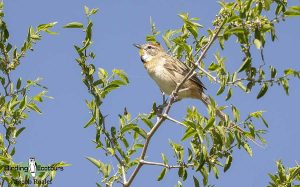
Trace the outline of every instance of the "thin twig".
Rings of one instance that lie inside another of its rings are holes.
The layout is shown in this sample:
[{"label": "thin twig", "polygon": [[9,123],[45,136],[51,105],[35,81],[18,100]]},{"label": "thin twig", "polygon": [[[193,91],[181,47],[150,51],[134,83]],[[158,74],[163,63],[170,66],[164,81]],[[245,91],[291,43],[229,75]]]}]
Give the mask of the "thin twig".
[{"label": "thin twig", "polygon": [[185,127],[186,127],[186,125],[179,121],[173,118],[166,114],[165,113],[164,117],[169,120]]},{"label": "thin twig", "polygon": [[219,83],[220,84],[221,83],[220,80],[216,79],[218,78],[214,76],[203,68],[202,68],[200,64],[197,64],[192,61],[188,61],[191,63],[193,64],[191,65],[197,66],[198,69],[208,77],[214,81],[215,83]]},{"label": "thin twig", "polygon": [[215,82],[217,83],[221,83],[220,82],[216,77],[212,75],[203,68],[199,65],[201,64],[196,64],[197,68],[210,78]]},{"label": "thin twig", "polygon": [[194,166],[193,164],[181,165],[170,165],[158,162],[154,162],[142,160],[140,160],[140,164],[141,163],[145,165],[152,165],[166,167],[164,168],[171,169],[176,168],[189,167]]},{"label": "thin twig", "polygon": [[246,80],[250,82],[257,83],[276,83],[280,82],[280,80],[288,77],[290,75],[286,75],[279,77],[275,79],[274,78],[266,80],[258,80],[246,78],[235,79],[237,80],[226,83],[228,84],[234,85],[239,82],[246,81]]}]

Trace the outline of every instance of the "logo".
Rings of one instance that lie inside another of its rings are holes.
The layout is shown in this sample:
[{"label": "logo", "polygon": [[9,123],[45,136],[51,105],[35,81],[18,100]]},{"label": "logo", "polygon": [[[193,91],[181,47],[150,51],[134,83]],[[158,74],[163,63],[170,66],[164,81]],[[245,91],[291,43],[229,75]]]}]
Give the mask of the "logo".
[{"label": "logo", "polygon": [[56,164],[50,165],[44,165],[36,161],[35,157],[30,157],[28,161],[29,162],[23,163],[21,161],[21,163],[13,165],[5,165],[4,167],[4,171],[9,171],[13,173],[14,173],[18,172],[20,177],[17,179],[13,180],[14,184],[18,185],[23,184],[40,184],[47,185],[52,184],[52,181],[48,176],[52,175],[58,171],[63,171],[64,167]]},{"label": "logo", "polygon": [[36,174],[36,168],[37,164],[36,164],[34,156],[33,158],[32,156],[29,160],[28,164],[29,166],[29,171],[32,177],[34,178]]}]

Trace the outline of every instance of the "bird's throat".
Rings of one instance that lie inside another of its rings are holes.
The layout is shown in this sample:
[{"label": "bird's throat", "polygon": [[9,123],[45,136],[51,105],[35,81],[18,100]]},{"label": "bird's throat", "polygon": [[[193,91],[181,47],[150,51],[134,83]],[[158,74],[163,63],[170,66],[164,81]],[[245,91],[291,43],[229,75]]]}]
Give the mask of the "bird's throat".
[{"label": "bird's throat", "polygon": [[146,63],[146,62],[143,57],[144,56],[141,56],[141,60],[143,64]]},{"label": "bird's throat", "polygon": [[144,63],[146,63],[152,60],[154,58],[150,55],[145,53],[142,55],[141,56],[141,61]]}]

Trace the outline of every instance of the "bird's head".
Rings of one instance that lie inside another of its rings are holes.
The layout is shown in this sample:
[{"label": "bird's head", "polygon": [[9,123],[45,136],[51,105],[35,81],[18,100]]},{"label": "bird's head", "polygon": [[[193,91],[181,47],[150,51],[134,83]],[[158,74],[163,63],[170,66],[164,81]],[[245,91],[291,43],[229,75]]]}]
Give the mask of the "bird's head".
[{"label": "bird's head", "polygon": [[142,61],[144,63],[151,61],[153,58],[158,57],[163,54],[165,53],[163,48],[162,48],[158,42],[150,42],[141,45],[139,44],[135,44],[133,45],[139,49],[139,53]]}]

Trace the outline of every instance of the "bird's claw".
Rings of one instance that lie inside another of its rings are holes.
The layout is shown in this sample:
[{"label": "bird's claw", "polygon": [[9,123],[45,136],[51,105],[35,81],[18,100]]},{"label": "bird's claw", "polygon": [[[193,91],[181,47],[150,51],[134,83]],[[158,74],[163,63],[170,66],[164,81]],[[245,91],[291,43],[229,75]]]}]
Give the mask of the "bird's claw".
[{"label": "bird's claw", "polygon": [[172,92],[173,102],[176,102],[180,100],[178,94],[179,93]]},{"label": "bird's claw", "polygon": [[164,103],[160,105],[156,107],[157,112],[156,110],[157,114],[162,114],[162,113],[164,109],[167,105],[167,103]]}]

